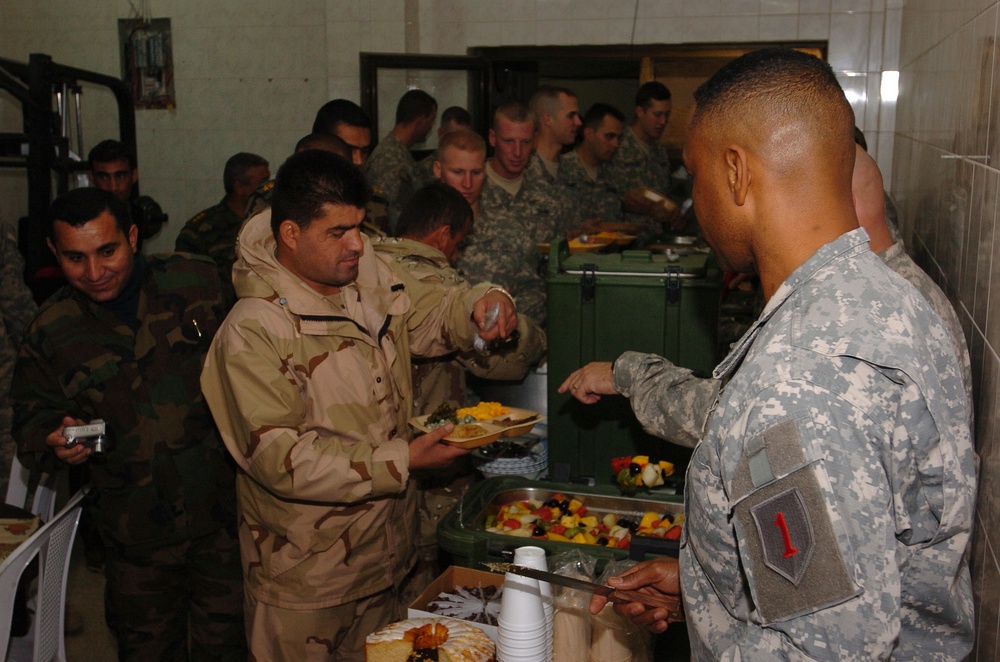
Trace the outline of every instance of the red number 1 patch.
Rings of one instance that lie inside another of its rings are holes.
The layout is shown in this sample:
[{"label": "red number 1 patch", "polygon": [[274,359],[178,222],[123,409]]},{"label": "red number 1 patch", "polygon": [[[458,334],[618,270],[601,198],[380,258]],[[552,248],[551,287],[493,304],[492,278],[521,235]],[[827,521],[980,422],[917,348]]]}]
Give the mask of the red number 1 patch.
[{"label": "red number 1 patch", "polygon": [[801,582],[815,549],[813,527],[802,497],[797,487],[791,487],[751,507],[750,511],[755,523],[763,552],[763,560],[766,566],[786,579],[796,586]]}]

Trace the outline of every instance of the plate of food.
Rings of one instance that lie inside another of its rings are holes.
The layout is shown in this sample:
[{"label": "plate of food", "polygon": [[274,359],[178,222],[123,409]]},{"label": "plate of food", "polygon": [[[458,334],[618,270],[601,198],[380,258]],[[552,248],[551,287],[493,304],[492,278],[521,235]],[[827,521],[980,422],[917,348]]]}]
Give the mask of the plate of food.
[{"label": "plate of food", "polygon": [[620,246],[626,246],[633,242],[635,238],[635,235],[616,231],[602,231],[590,236],[595,240],[600,241],[605,241]]},{"label": "plate of food", "polygon": [[545,419],[539,412],[513,407],[506,407],[496,402],[482,402],[472,407],[456,409],[445,403],[431,414],[411,418],[409,424],[424,434],[449,422],[455,424],[454,430],[443,440],[447,443],[465,448],[475,448],[492,443],[502,436],[512,437],[523,434],[531,430],[535,424]]},{"label": "plate of food", "polygon": [[[586,241],[581,240],[579,237],[568,241],[568,247],[571,254],[584,252],[588,253],[599,252],[613,242],[610,238],[598,238],[598,235],[586,236]],[[548,255],[550,251],[550,243],[539,242],[535,245],[543,255]]]}]

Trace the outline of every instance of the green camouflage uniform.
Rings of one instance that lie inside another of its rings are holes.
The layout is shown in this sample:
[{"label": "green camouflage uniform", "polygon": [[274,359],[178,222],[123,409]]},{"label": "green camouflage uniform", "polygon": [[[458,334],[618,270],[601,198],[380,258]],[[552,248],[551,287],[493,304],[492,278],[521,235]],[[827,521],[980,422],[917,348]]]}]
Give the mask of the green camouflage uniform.
[{"label": "green camouflage uniform", "polygon": [[12,459],[16,451],[16,445],[11,435],[13,413],[7,397],[13,376],[17,351],[24,333],[37,311],[37,307],[24,280],[24,261],[17,247],[16,239],[8,226],[4,225],[0,227],[0,333],[0,392],[3,396],[0,402],[0,495],[6,495]]},{"label": "green camouflage uniform", "polygon": [[[430,414],[441,404],[446,402],[457,408],[466,405],[466,371],[486,379],[517,381],[525,377],[529,369],[541,359],[546,349],[545,333],[527,317],[519,315],[519,341],[509,349],[485,355],[473,351],[455,352],[439,357],[414,357],[411,361],[413,373],[413,415]],[[423,576],[410,581],[409,590],[418,592],[443,570],[435,565],[438,555],[436,531],[438,522],[458,503],[473,480],[474,472],[469,462],[462,462],[449,469],[421,473],[418,479],[420,506],[420,528],[417,545],[421,564],[427,569]],[[437,287],[468,286],[468,282],[450,265],[442,252],[418,241],[396,238],[372,241],[376,251],[392,259],[393,263],[420,281]]]},{"label": "green camouflage uniform", "polygon": [[461,253],[458,264],[459,271],[472,282],[494,282],[506,287],[517,300],[518,310],[544,327],[546,311],[546,284],[539,271],[540,253],[537,244],[549,242],[559,237],[576,222],[575,208],[567,193],[556,183],[549,182],[532,168],[532,173],[526,168],[519,191],[514,196],[487,177],[480,196],[479,204],[480,216],[476,219],[468,244]]},{"label": "green camouflage uniform", "polygon": [[219,203],[198,213],[187,222],[179,233],[175,243],[176,250],[210,257],[215,261],[222,273],[228,276],[235,261],[235,244],[236,236],[244,218],[234,213],[223,198]]},{"label": "green camouflage uniform", "polygon": [[419,185],[416,168],[417,164],[409,150],[391,131],[376,147],[371,154],[365,166],[365,174],[372,187],[380,191],[388,203],[389,228],[394,229],[402,208]]},{"label": "green camouflage uniform", "polygon": [[[412,410],[410,354],[437,355],[471,347],[476,331],[470,320],[473,305],[487,287],[429,286],[394,267],[374,252],[366,236],[357,278],[334,295],[321,296],[277,263],[269,211],[249,219],[240,235],[241,252],[233,274],[239,300],[217,335],[202,373],[202,386],[225,442],[239,466],[238,485],[242,555],[249,599],[278,614],[267,622],[281,621],[317,623],[317,611],[353,602],[358,604],[382,592],[394,592],[415,562],[415,537],[418,520],[415,484],[409,480],[409,420]],[[332,622],[309,637],[321,641],[336,641],[337,653],[354,648],[372,630],[344,632]],[[270,655],[274,645],[271,627],[257,629],[258,610],[251,603],[248,618],[253,655]],[[309,641],[280,643],[296,647],[303,660]]]},{"label": "green camouflage uniform", "polygon": [[87,462],[96,498],[93,506],[99,530],[108,547],[106,617],[118,639],[120,659],[184,659],[190,634],[192,650],[235,659],[245,655],[240,568],[236,557],[234,472],[200,391],[199,374],[211,340],[232,299],[210,260],[176,254],[135,258],[141,279],[138,307],[139,328],[134,332],[108,310],[67,285],[45,303],[28,330],[17,361],[11,399],[15,410],[14,432],[23,462],[51,469],[60,464],[44,442],[67,414],[87,421],[100,418],[108,424],[110,451]]},{"label": "green camouflage uniform", "polygon": [[578,206],[588,211],[588,216],[603,221],[622,221],[622,194],[611,185],[606,172],[606,164],[599,164],[597,180],[591,179],[577,151],[574,150],[560,156],[559,181],[569,192]]}]

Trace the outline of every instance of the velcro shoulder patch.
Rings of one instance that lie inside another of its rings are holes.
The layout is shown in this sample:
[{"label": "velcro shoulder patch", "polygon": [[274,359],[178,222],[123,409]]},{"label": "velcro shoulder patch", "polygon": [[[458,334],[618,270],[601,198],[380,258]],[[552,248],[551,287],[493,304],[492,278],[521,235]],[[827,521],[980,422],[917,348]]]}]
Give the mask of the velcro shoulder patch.
[{"label": "velcro shoulder patch", "polygon": [[816,472],[821,470],[806,457],[798,427],[793,421],[786,421],[767,430],[751,441],[733,479],[735,505],[733,511],[747,578],[755,605],[765,623],[779,622],[817,611],[843,602],[861,593],[848,570],[832,520],[827,496],[823,493]]}]

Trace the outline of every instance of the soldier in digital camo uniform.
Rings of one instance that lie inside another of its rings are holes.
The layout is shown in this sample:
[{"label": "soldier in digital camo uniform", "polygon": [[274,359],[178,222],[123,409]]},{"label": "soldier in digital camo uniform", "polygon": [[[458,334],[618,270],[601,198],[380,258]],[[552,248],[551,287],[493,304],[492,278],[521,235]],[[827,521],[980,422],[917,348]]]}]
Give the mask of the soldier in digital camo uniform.
[{"label": "soldier in digital camo uniform", "polygon": [[402,96],[397,104],[394,127],[374,149],[365,166],[365,174],[372,187],[379,190],[388,203],[389,228],[394,230],[396,221],[408,198],[421,184],[416,162],[409,150],[415,145],[425,141],[435,122],[437,111],[437,103],[431,95],[419,89],[411,89]]},{"label": "soldier in digital camo uniform", "polygon": [[[593,362],[568,377],[559,390],[566,393],[572,383],[581,384],[572,394],[585,403],[602,394],[620,394],[628,398],[639,421],[648,432],[676,444],[691,448],[704,436],[709,415],[718,395],[721,382],[712,378],[704,378],[657,355],[626,351],[613,362]],[[971,402],[972,386],[970,358],[961,324],[947,296],[909,256],[901,239],[897,239],[892,224],[885,214],[886,208],[882,177],[876,162],[858,145],[852,181],[852,191],[859,224],[869,235],[871,248],[888,267],[914,285],[944,322],[949,330],[949,339],[961,363],[966,392]]]},{"label": "soldier in digital camo uniform", "polygon": [[560,156],[559,180],[579,205],[600,221],[617,221],[622,219],[621,197],[607,179],[607,166],[620,146],[624,125],[624,117],[620,111],[607,104],[597,103],[586,112],[582,130],[583,138],[577,148]]},{"label": "soldier in digital camo uniform", "polygon": [[[688,131],[684,160],[694,178],[694,198],[705,234],[725,268],[744,272],[755,266],[768,300],[765,311],[714,372],[723,387],[689,465],[680,563],[664,558],[642,563],[609,583],[624,590],[646,587],[682,597],[694,659],[961,660],[971,651],[974,627],[968,553],[976,488],[976,459],[971,440],[971,408],[958,355],[944,323],[914,287],[892,272],[868,247],[869,236],[858,228],[851,192],[853,113],[828,64],[793,50],[769,49],[750,53],[725,66],[696,92],[696,110]],[[633,603],[617,609],[658,632],[679,615]],[[811,196],[796,196],[808,180]],[[800,137],[789,150],[788,131]],[[594,599],[591,610],[603,607],[603,598]]]},{"label": "soldier in digital camo uniform", "polygon": [[[109,192],[84,187],[62,195],[52,203],[48,239],[69,283],[45,302],[27,331],[17,360],[11,398],[15,413],[14,432],[24,464],[44,470],[87,462],[96,499],[93,505],[99,530],[107,548],[105,612],[121,660],[246,659],[246,648],[242,617],[243,593],[236,525],[235,473],[201,393],[199,375],[213,335],[233,300],[212,261],[179,254],[136,256],[137,231],[124,204]],[[101,418],[107,423],[109,449],[97,456],[83,443],[67,448],[63,427]]]},{"label": "soldier in digital camo uniform", "polygon": [[486,164],[486,181],[479,198],[479,212],[467,247],[460,252],[458,270],[472,282],[492,281],[505,287],[517,298],[519,310],[544,327],[546,314],[544,277],[539,273],[540,252],[537,245],[565,235],[566,230],[576,225],[573,211],[566,201],[568,197],[558,184],[549,185],[544,179],[530,176],[525,171],[532,154],[535,132],[534,116],[524,104],[509,102],[500,106],[495,113],[489,140],[496,153]]},{"label": "soldier in digital camo uniform", "polygon": [[24,261],[17,247],[17,241],[8,225],[0,225],[0,330],[2,334],[0,341],[0,394],[4,395],[0,403],[0,494],[6,495],[11,466],[17,445],[11,435],[13,414],[8,398],[18,348],[25,331],[38,309],[24,280]]},{"label": "soldier in digital camo uniform", "polygon": [[208,256],[214,260],[227,280],[230,276],[231,268],[235,260],[235,240],[247,210],[250,199],[258,188],[268,182],[270,175],[267,161],[259,155],[241,152],[230,157],[225,164],[223,178],[225,196],[219,203],[198,213],[187,222],[181,230],[175,242],[175,250]]},{"label": "soldier in digital camo uniform", "polygon": [[[313,150],[291,156],[278,171],[272,209],[250,219],[242,230],[234,283],[240,298],[217,335],[202,374],[202,386],[225,443],[240,467],[237,479],[250,646],[256,660],[364,660],[364,637],[405,613],[398,589],[415,562],[416,492],[409,474],[416,469],[441,468],[466,451],[440,442],[452,425],[414,438],[408,422],[412,406],[410,355],[437,355],[470,348],[477,333],[488,341],[511,334],[518,319],[509,297],[486,286],[452,287],[424,284],[375,254],[367,237],[359,231],[369,190],[361,171],[335,155]],[[485,314],[495,303],[500,305],[499,321],[491,330],[481,330]]]}]

